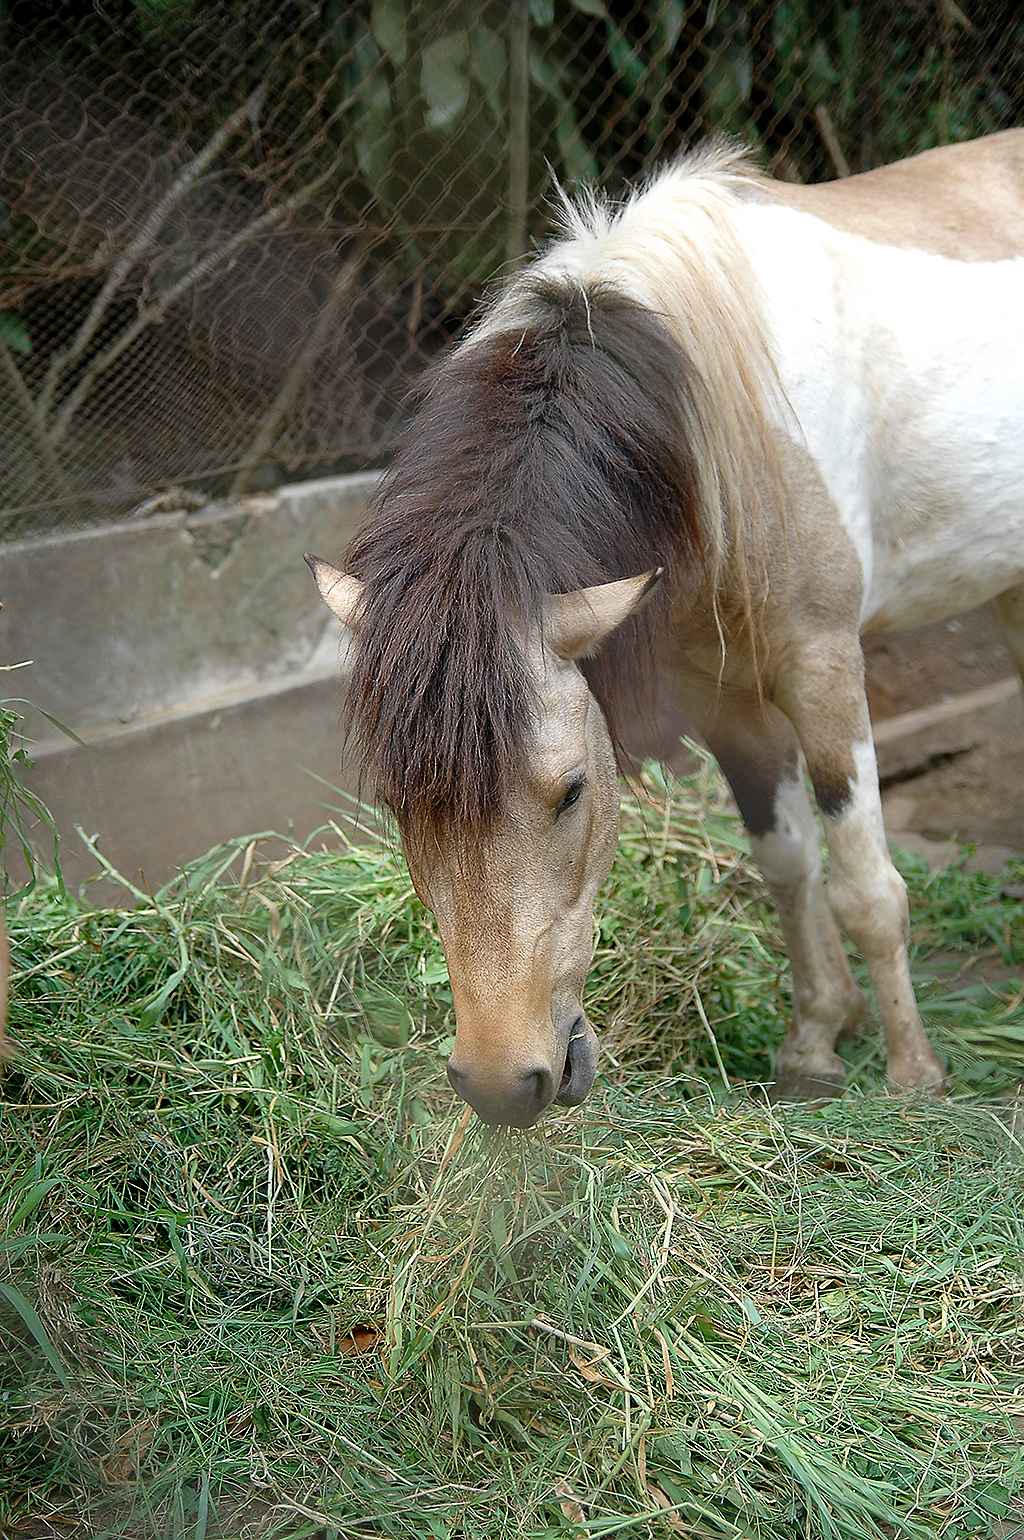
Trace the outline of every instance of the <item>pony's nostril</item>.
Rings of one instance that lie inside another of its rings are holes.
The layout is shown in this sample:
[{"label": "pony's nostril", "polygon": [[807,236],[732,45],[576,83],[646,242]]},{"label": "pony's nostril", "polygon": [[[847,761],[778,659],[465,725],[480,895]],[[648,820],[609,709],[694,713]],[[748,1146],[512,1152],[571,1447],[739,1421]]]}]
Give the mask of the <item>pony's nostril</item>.
[{"label": "pony's nostril", "polygon": [[532,1094],[536,1114],[543,1110],[552,1100],[553,1074],[544,1067],[531,1072],[527,1072],[523,1077],[524,1083]]},{"label": "pony's nostril", "polygon": [[560,1091],[565,1089],[570,1082],[572,1077],[572,1068],[571,1051],[567,1051],[561,1078],[560,1087]]}]

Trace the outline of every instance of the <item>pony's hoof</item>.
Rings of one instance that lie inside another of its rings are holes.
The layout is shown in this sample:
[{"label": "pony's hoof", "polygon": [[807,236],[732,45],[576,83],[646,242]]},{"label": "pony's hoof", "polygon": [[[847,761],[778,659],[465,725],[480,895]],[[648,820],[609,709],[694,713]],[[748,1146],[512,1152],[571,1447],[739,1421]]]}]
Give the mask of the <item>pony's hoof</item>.
[{"label": "pony's hoof", "polygon": [[938,1098],[945,1094],[946,1083],[944,1075],[942,1078],[922,1080],[916,1083],[907,1083],[887,1078],[887,1088],[890,1095],[905,1098]]},{"label": "pony's hoof", "polygon": [[843,1091],[844,1076],[816,1075],[791,1071],[783,1073],[768,1089],[768,1099],[771,1104],[786,1103],[813,1103],[835,1098]]},{"label": "pony's hoof", "polygon": [[947,1070],[946,1064],[929,1045],[927,1052],[916,1054],[911,1058],[894,1062],[890,1053],[887,1082],[890,1093],[896,1095],[938,1096],[944,1092]]}]

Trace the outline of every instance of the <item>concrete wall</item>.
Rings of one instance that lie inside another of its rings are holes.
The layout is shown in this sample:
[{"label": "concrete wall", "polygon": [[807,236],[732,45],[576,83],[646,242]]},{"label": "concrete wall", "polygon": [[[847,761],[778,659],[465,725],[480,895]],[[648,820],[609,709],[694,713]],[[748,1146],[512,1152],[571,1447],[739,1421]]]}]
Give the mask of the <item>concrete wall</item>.
[{"label": "concrete wall", "polygon": [[0,545],[0,657],[6,664],[31,663],[8,675],[7,696],[24,696],[76,733],[88,747],[71,742],[35,711],[25,718],[36,769],[25,778],[54,814],[63,842],[63,864],[68,881],[76,884],[97,870],[73,828],[80,823],[123,875],[157,886],[182,863],[225,838],[274,827],[302,838],[328,818],[324,805],[339,802],[312,774],[339,785],[339,710],[345,648],[342,629],[321,603],[302,556],[307,549],[336,562],[352,537],[376,477],[370,474],[298,484],[276,494],[64,535]]}]

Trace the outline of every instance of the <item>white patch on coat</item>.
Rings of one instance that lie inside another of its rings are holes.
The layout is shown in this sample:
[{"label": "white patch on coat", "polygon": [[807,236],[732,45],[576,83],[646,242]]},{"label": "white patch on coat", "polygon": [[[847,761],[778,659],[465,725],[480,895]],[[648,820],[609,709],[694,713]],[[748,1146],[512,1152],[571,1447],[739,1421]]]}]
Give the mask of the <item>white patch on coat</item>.
[{"label": "white patch on coat", "polygon": [[987,263],[958,261],[926,252],[889,247],[837,230],[808,214],[765,204],[747,204],[737,211],[765,291],[783,388],[822,477],[857,550],[864,574],[863,629],[911,626],[977,605],[1024,575],[1024,258]]},{"label": "white patch on coat", "polygon": [[892,861],[885,831],[874,747],[870,740],[853,743],[854,776],[850,783],[850,801],[838,818],[823,820],[830,853],[829,897],[841,926],[856,940],[870,964],[873,952],[895,954],[905,943],[904,933],[906,909],[905,886]]},{"label": "white patch on coat", "polygon": [[821,837],[802,783],[798,780],[784,780],[777,786],[774,803],[775,827],[765,834],[750,837],[755,859],[767,882],[781,887],[794,888],[801,884],[820,880],[822,870]]}]

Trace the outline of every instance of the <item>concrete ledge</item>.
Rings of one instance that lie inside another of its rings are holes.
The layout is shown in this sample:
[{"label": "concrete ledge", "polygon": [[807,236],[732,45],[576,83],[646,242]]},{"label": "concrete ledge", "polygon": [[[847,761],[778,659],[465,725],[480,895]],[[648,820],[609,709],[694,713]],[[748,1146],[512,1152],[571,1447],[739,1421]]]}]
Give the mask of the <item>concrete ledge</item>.
[{"label": "concrete ledge", "polygon": [[[334,786],[340,785],[340,679],[313,674],[283,688],[266,688],[245,698],[205,703],[200,709],[94,736],[88,748],[63,740],[50,740],[27,779],[54,817],[61,839],[62,869],[72,888],[96,874],[97,866],[76,832],[76,824],[96,837],[105,857],[127,878],[156,890],[184,863],[225,839],[271,829],[301,841],[333,816],[332,807],[345,805],[316,776]],[[120,890],[103,880],[89,888],[93,903],[115,903]],[[9,844],[11,876],[20,882],[19,858]]]},{"label": "concrete ledge", "polygon": [[[33,663],[16,690],[83,736],[116,723],[129,724],[151,712],[223,690],[255,687],[268,678],[285,676],[339,653],[340,628],[323,607],[301,555],[307,548],[337,562],[353,536],[378,475],[374,473],[311,482],[283,488],[275,497],[252,497],[233,504],[209,505],[197,513],[171,513],[84,531],[0,545],[0,661]],[[43,719],[30,725],[34,737],[47,738],[52,732]]]},{"label": "concrete ledge", "polygon": [[337,664],[305,669],[292,674],[269,678],[255,685],[239,685],[216,690],[162,707],[157,707],[128,723],[109,723],[77,735],[59,734],[32,743],[31,756],[36,765],[60,755],[76,754],[86,750],[114,750],[128,740],[159,727],[178,724],[185,726],[194,718],[212,719],[226,710],[261,702],[268,703],[278,696],[320,684],[333,683],[340,700],[340,688],[345,676],[343,656]]}]

